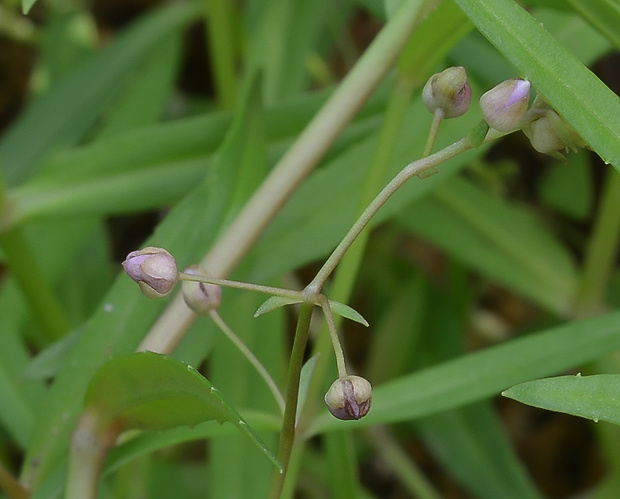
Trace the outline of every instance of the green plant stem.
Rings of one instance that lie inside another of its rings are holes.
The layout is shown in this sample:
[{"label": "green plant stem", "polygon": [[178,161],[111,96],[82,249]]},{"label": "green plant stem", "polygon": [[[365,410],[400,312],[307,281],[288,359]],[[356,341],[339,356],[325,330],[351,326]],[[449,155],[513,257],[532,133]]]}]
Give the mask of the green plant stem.
[{"label": "green plant stem", "polygon": [[16,479],[4,466],[0,461],[0,487],[7,495],[11,499],[27,499],[29,496],[28,492]]},{"label": "green plant stem", "polygon": [[336,323],[328,301],[322,294],[320,297],[320,305],[323,311],[326,321],[335,355],[336,357],[338,373],[338,377],[341,378],[345,377],[347,373],[343,349],[339,340]]},{"label": "green plant stem", "polygon": [[381,190],[360,216],[332,253],[315,277],[306,288],[306,293],[319,293],[328,277],[329,277],[351,245],[369,222],[390,197],[409,179],[426,171],[453,157],[473,148],[467,136],[457,142],[432,155],[420,159],[406,166]]},{"label": "green plant stem", "polygon": [[113,424],[104,425],[98,412],[91,410],[86,410],[81,416],[71,437],[71,447],[69,459],[69,467],[65,499],[96,499],[97,495],[98,481],[102,465],[109,450],[114,444],[119,433],[119,427]]},{"label": "green plant stem", "polygon": [[423,157],[430,155],[435,144],[440,124],[443,120],[444,116],[444,112],[440,109],[437,109],[433,115],[433,119],[423,154]]},{"label": "green plant stem", "polygon": [[212,63],[212,70],[218,105],[222,109],[231,109],[235,107],[237,92],[237,82],[235,72],[235,56],[234,39],[232,26],[234,3],[230,0],[221,0],[215,1],[203,0],[205,11],[207,49]]},{"label": "green plant stem", "polygon": [[302,300],[303,302],[304,296],[302,292],[288,289],[261,285],[224,279],[215,278],[199,275],[180,272],[179,275],[179,279],[182,280],[206,283],[232,288],[263,293],[273,295]]},{"label": "green plant stem", "polygon": [[36,259],[24,237],[20,228],[15,228],[0,233],[0,246],[4,254],[9,267],[17,283],[27,300],[35,316],[46,330],[51,340],[57,339],[65,335],[69,329],[69,323],[61,306],[48,284],[37,264]]},{"label": "green plant stem", "polygon": [[[419,19],[422,2],[409,1],[402,3],[398,11],[377,36],[325,105],[307,126],[298,139],[282,158],[202,261],[201,266],[209,270],[217,277],[223,277],[230,274],[249,250],[286,201],[311,171],[390,69]],[[181,296],[177,296],[155,323],[140,347],[162,353],[170,353],[179,335],[170,333],[177,330],[182,334],[182,328],[188,328],[196,317],[185,305]]]},{"label": "green plant stem", "polygon": [[278,458],[284,467],[284,473],[275,473],[269,497],[273,499],[279,499],[282,490],[296,434],[296,420],[300,380],[301,371],[309,330],[312,313],[314,307],[314,303],[302,303],[300,310],[292,349],[290,357],[287,378],[286,402],[278,454]]},{"label": "green plant stem", "polygon": [[433,488],[428,481],[412,462],[408,455],[403,451],[387,428],[382,426],[375,426],[366,430],[366,434],[368,435],[379,455],[385,460],[404,486],[409,492],[411,496],[420,499],[440,499],[441,496]]},{"label": "green plant stem", "polygon": [[581,317],[593,315],[601,311],[604,303],[604,298],[607,287],[616,259],[620,242],[620,174],[612,168],[608,168],[606,179],[594,227],[585,255],[585,260],[573,307],[577,316]]},{"label": "green plant stem", "polygon": [[263,379],[272,393],[281,413],[284,413],[285,403],[278,387],[268,372],[265,368],[251,351],[226,323],[215,309],[209,313],[209,316],[218,327],[235,346],[246,358],[252,365]]}]

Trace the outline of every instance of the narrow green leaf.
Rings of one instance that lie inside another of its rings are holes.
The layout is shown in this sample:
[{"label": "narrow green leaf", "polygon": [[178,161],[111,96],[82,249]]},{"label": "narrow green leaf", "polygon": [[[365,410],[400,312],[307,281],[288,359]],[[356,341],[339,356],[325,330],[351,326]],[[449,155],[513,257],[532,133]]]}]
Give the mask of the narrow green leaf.
[{"label": "narrow green leaf", "polygon": [[343,317],[359,323],[367,327],[370,325],[363,316],[358,312],[351,307],[347,305],[333,300],[329,300],[330,306],[333,312]]},{"label": "narrow green leaf", "polygon": [[575,376],[562,376],[525,382],[514,386],[502,392],[503,396],[516,400],[525,404],[553,411],[565,413],[593,420],[594,422],[604,421],[620,425],[620,375],[605,374],[601,375],[582,376],[579,374]]},{"label": "narrow green leaf", "polygon": [[307,361],[302,367],[300,377],[300,381],[297,413],[300,414],[304,406],[306,400],[307,394],[314,369],[319,358],[319,354],[316,354]]},{"label": "narrow green leaf", "polygon": [[594,191],[593,184],[589,169],[589,165],[586,155],[580,154],[568,155],[566,164],[557,163],[551,164],[543,174],[539,186],[539,194],[546,204],[575,219],[582,221],[588,216],[593,205],[593,197]]},{"label": "narrow green leaf", "polygon": [[262,303],[259,307],[254,314],[254,317],[258,317],[264,314],[285,306],[297,303],[301,303],[302,300],[298,300],[279,296],[272,296]]},{"label": "narrow green leaf", "polygon": [[243,419],[236,410],[224,400],[218,390],[192,367],[184,364],[173,358],[149,352],[141,352],[125,356],[113,358],[95,372],[86,393],[85,407],[97,410],[103,419],[110,423],[120,421],[125,429],[134,428],[160,430],[181,426],[194,426],[205,421],[214,420],[220,423],[230,422],[249,438],[278,469],[282,471],[282,465],[275,456],[263,443],[259,436]]},{"label": "narrow green leaf", "polygon": [[36,0],[22,0],[22,10],[24,15],[28,14],[33,5],[36,3]]},{"label": "narrow green leaf", "polygon": [[548,233],[538,220],[519,207],[510,204],[492,196],[464,179],[455,177],[446,182],[430,196],[414,205],[415,217],[404,214],[398,219],[402,224],[413,229],[458,259],[488,276],[501,282],[547,308],[556,312],[563,313],[569,310],[576,279],[574,263],[564,247]]},{"label": "narrow green leaf", "polygon": [[541,497],[525,471],[523,465],[513,452],[500,419],[490,401],[484,401],[428,417],[416,423],[415,427],[420,429],[425,442],[451,474],[465,486],[472,496],[482,499],[511,498],[516,499]]},{"label": "narrow green leaf", "polygon": [[551,104],[570,123],[601,157],[606,162],[620,169],[620,99],[580,62],[563,48],[556,39],[547,32],[543,26],[513,0],[455,0],[485,36],[502,52],[524,77],[530,80],[534,86]]},{"label": "narrow green leaf", "polygon": [[620,4],[612,0],[567,0],[567,3],[587,21],[602,34],[608,38],[614,45],[616,49],[620,49],[620,32],[618,28],[620,25]]},{"label": "narrow green leaf", "polygon": [[498,394],[503,390],[518,383],[554,374],[592,360],[620,347],[620,312],[614,312],[603,316],[564,325],[533,335],[515,340],[445,362],[376,387],[373,391],[373,406],[366,417],[358,421],[341,422],[325,412],[316,420],[312,429],[314,433],[341,429],[347,426],[359,427],[414,419],[460,406]]},{"label": "narrow green leaf", "polygon": [[36,380],[52,378],[59,372],[64,364],[69,353],[79,338],[82,331],[76,331],[67,335],[54,343],[49,347],[38,354],[28,365],[21,377],[25,380]]},{"label": "narrow green leaf", "polygon": [[171,5],[147,15],[108,45],[102,52],[90,58],[74,72],[31,104],[3,137],[0,143],[0,158],[7,186],[14,186],[30,176],[45,156],[51,151],[76,143],[88,130],[100,114],[118,94],[137,63],[146,58],[164,35],[180,29],[199,13],[197,3]]}]

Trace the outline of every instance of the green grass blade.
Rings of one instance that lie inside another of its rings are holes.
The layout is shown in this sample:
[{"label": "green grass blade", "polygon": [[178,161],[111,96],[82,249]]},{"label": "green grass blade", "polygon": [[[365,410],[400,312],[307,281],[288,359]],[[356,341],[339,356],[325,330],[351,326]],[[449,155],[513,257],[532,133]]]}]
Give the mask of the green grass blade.
[{"label": "green grass blade", "polygon": [[404,215],[398,218],[400,223],[420,234],[459,260],[508,286],[556,313],[564,313],[569,311],[576,281],[576,274],[573,261],[563,246],[550,235],[537,219],[515,206],[493,197],[481,189],[463,179],[455,177],[442,185],[430,196],[415,205],[416,217]]},{"label": "green grass blade", "polygon": [[601,157],[604,161],[620,169],[620,99],[580,62],[569,53],[537,21],[515,2],[511,0],[455,0],[479,29],[533,85],[580,134]]},{"label": "green grass blade", "polygon": [[601,375],[582,376],[578,374],[577,376],[562,376],[525,382],[512,387],[504,391],[502,395],[532,406],[573,415],[590,419],[596,422],[603,420],[620,426],[620,375],[605,374]]},{"label": "green grass blade", "polygon": [[52,150],[73,144],[82,138],[100,114],[118,94],[137,63],[144,59],[158,43],[162,36],[181,28],[197,15],[198,11],[194,3],[174,5],[146,16],[120,36],[98,55],[88,59],[83,65],[48,92],[34,101],[5,135],[0,143],[0,162],[4,170],[4,180],[8,186],[14,186],[29,177],[43,158]]},{"label": "green grass blade", "polygon": [[32,7],[36,2],[36,0],[22,0],[22,10],[24,15],[28,13]]},{"label": "green grass blade", "polygon": [[424,419],[416,424],[420,430],[426,443],[434,452],[441,463],[466,487],[473,497],[492,499],[500,497],[517,499],[541,497],[527,477],[525,471],[510,447],[506,435],[499,419],[490,403],[482,402],[434,415]]},{"label": "green grass blade", "polygon": [[596,29],[605,36],[612,42],[616,49],[620,49],[620,4],[612,0],[566,0],[568,4]]},{"label": "green grass blade", "polygon": [[381,385],[373,390],[373,406],[367,416],[359,421],[341,422],[325,413],[318,418],[313,426],[313,433],[339,429],[348,424],[352,428],[414,419],[457,407],[498,394],[503,390],[518,383],[556,373],[593,360],[620,347],[620,312],[614,312],[603,316],[564,325],[533,335],[512,341],[455,359]]}]

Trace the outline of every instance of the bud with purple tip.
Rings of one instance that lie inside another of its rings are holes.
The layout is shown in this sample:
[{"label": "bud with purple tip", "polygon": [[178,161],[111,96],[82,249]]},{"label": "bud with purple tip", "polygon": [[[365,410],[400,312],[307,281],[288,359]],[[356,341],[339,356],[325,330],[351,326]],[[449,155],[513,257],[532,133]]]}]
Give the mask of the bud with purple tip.
[{"label": "bud with purple tip", "polygon": [[441,112],[443,118],[454,118],[462,115],[468,110],[471,100],[472,91],[470,86],[467,81],[467,75],[464,67],[450,67],[443,71],[430,77],[423,90],[422,96],[424,104],[431,113]]},{"label": "bud with purple tip", "polygon": [[521,79],[513,79],[504,81],[482,95],[480,99],[480,105],[484,118],[490,127],[502,132],[509,132],[518,129],[521,125],[529,105],[530,85],[529,81]]},{"label": "bud with purple tip", "polygon": [[[216,310],[221,305],[221,287],[217,285],[187,280],[183,280],[182,285],[182,290],[185,303],[195,312],[200,315],[208,315],[212,310]],[[198,267],[194,265],[185,270],[185,274],[198,275],[200,274]]]},{"label": "bud with purple tip", "polygon": [[169,252],[162,248],[152,247],[146,247],[140,250],[131,252],[122,263],[123,268],[132,279],[139,284],[140,288],[144,295],[150,298],[160,298],[169,294],[175,286],[178,279],[178,271],[175,259]]},{"label": "bud with purple tip", "polygon": [[371,403],[372,386],[367,380],[361,377],[352,375],[347,375],[335,381],[328,390],[325,396],[325,402],[329,410],[334,417],[343,420],[358,420],[366,415],[370,409]]}]

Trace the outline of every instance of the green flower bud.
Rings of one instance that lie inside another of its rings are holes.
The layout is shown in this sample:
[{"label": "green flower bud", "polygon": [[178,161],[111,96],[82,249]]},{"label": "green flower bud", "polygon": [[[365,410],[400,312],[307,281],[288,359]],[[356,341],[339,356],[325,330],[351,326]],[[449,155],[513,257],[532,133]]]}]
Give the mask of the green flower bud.
[{"label": "green flower bud", "polygon": [[422,95],[423,101],[429,111],[434,114],[438,111],[442,112],[444,118],[454,118],[462,115],[468,110],[471,100],[472,91],[470,86],[467,81],[467,75],[464,67],[452,67],[430,77],[423,89]]},{"label": "green flower bud", "polygon": [[[195,312],[200,315],[207,315],[213,310],[219,308],[221,301],[221,287],[217,285],[193,281],[183,280],[182,285],[183,296],[186,304]],[[199,267],[195,265],[185,270],[185,274],[200,275]]]},{"label": "green flower bud", "polygon": [[534,148],[539,152],[562,158],[560,151],[569,149],[576,151],[577,147],[584,147],[585,143],[573,128],[565,121],[560,116],[557,112],[552,109],[546,109],[541,116],[530,123],[524,130]]},{"label": "green flower bud", "polygon": [[365,379],[361,377],[352,375],[348,375],[340,378],[333,383],[325,395],[325,402],[329,410],[334,417],[343,420],[358,420],[366,415],[370,409],[372,388],[371,384]]},{"label": "green flower bud", "polygon": [[164,249],[155,247],[146,247],[141,250],[131,252],[122,263],[123,268],[132,279],[139,284],[140,288],[144,295],[150,298],[158,298],[163,297],[169,294],[175,286],[178,279],[178,271],[175,259],[169,252]]},{"label": "green flower bud", "polygon": [[518,129],[521,125],[528,108],[529,103],[530,85],[530,81],[519,79],[511,79],[501,83],[485,93],[480,99],[480,105],[484,118],[489,126],[501,132],[509,132]]}]

